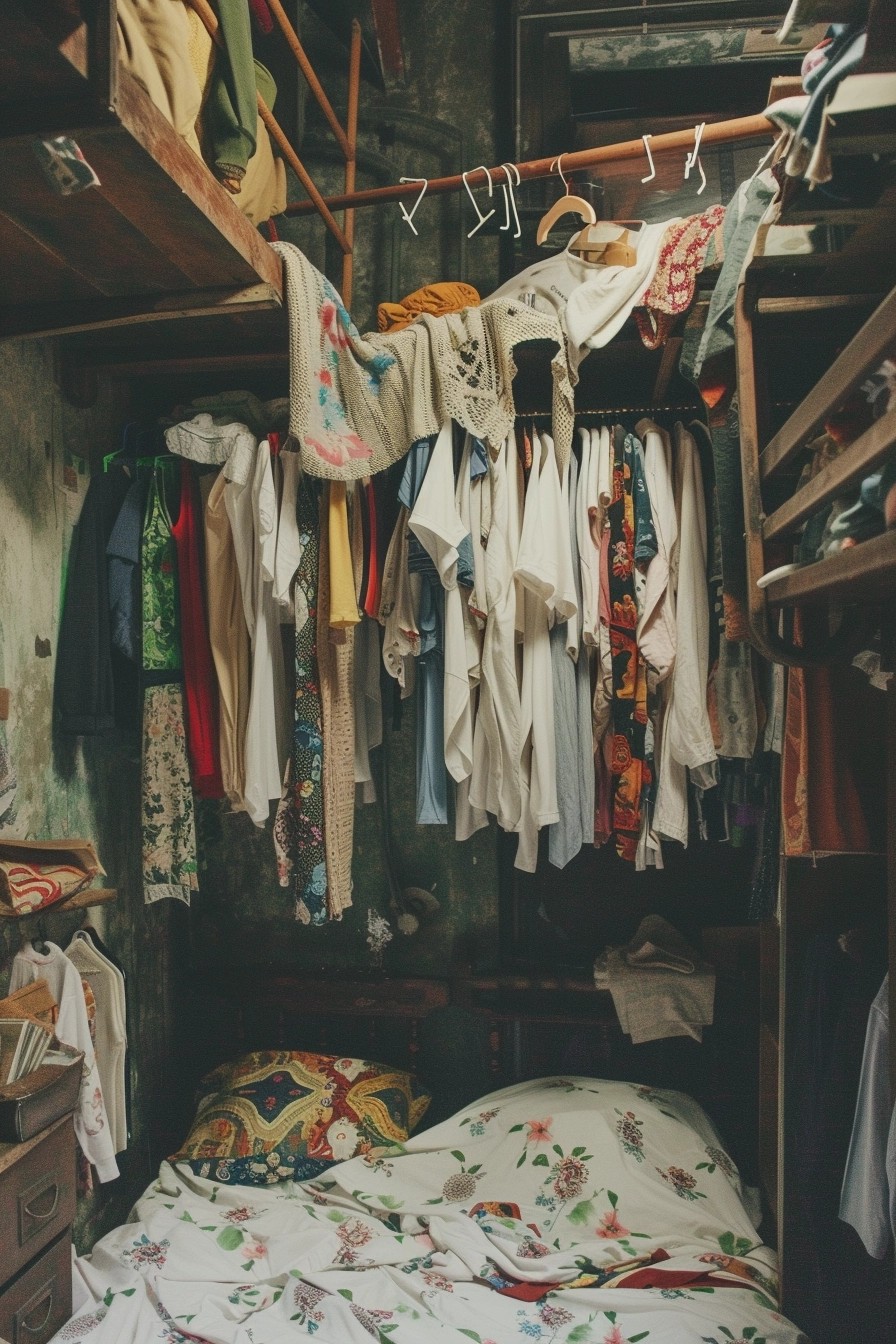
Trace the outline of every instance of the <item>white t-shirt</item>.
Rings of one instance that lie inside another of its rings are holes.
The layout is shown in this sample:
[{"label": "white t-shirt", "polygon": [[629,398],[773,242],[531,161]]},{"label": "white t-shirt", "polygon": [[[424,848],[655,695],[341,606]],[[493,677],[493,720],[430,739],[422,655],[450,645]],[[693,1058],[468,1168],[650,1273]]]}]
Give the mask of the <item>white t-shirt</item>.
[{"label": "white t-shirt", "polygon": [[279,616],[273,594],[277,537],[278,507],[267,440],[259,443],[251,489],[254,530],[253,574],[255,585],[255,623],[251,653],[251,688],[245,747],[245,809],[256,826],[263,826],[268,817],[270,800],[280,797],[285,766],[289,755],[291,719],[287,695]]},{"label": "white t-shirt", "polygon": [[[448,422],[441,430],[433,448],[417,501],[409,519],[409,525],[435,565],[445,592],[445,616],[443,656],[444,742],[445,765],[454,780],[461,781],[471,774],[473,762],[473,731],[468,670],[468,657],[463,608],[463,597],[457,582],[458,546],[467,532],[457,506],[453,462],[453,426]],[[469,472],[468,453],[460,469]]]},{"label": "white t-shirt", "polygon": [[699,455],[692,435],[679,423],[675,427],[676,486],[679,499],[679,541],[676,594],[677,650],[658,742],[659,778],[654,824],[657,833],[687,844],[688,832],[687,769],[698,773],[697,783],[704,787],[712,780],[717,758],[707,704],[707,689],[709,662],[709,610],[706,577],[707,546],[705,504]]},{"label": "white t-shirt", "polygon": [[96,1000],[96,1060],[115,1153],[125,1150],[128,1144],[127,1127],[125,1070],[127,1047],[125,986],[122,972],[101,953],[85,930],[77,930],[64,953],[90,986]]},{"label": "white t-shirt", "polygon": [[839,1217],[857,1231],[869,1255],[877,1259],[884,1259],[896,1233],[896,1109],[890,1103],[889,1070],[889,976],[886,976],[870,1010],[863,1057],[858,1098],[841,1194]]},{"label": "white t-shirt", "polygon": [[518,499],[519,465],[515,441],[511,435],[495,454],[490,453],[491,519],[486,558],[487,615],[482,653],[479,707],[474,728],[474,760],[469,800],[472,808],[493,813],[504,830],[514,831],[520,819],[520,697],[516,653],[516,614],[517,596],[513,573],[520,540]]}]

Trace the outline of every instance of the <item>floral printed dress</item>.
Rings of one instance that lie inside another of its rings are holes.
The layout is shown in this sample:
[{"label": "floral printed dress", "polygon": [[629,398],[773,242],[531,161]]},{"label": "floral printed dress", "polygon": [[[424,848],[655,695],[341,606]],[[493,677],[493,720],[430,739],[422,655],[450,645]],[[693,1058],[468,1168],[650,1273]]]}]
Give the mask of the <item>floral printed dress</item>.
[{"label": "floral printed dress", "polygon": [[636,544],[640,534],[646,533],[644,510],[650,511],[643,479],[637,465],[638,440],[617,426],[614,432],[613,499],[607,510],[610,534],[609,582],[611,606],[610,629],[613,692],[612,707],[612,752],[613,796],[612,820],[618,854],[629,862],[635,861],[641,822],[642,799],[650,784],[651,773],[644,741],[648,722],[646,665],[636,645],[637,609],[635,589],[635,563],[641,558]]},{"label": "floral printed dress", "polygon": [[180,676],[182,667],[175,544],[168,512],[160,488],[160,474],[157,466],[151,484],[142,535],[143,720],[142,799],[142,844],[144,899],[147,904],[170,897],[189,904],[191,892],[198,888],[194,808],[186,746],[183,694]]},{"label": "floral printed dress", "polygon": [[293,885],[297,920],[318,925],[327,921],[327,870],[324,837],[323,779],[323,717],[317,649],[320,546],[317,499],[306,478],[302,480],[297,499],[297,517],[302,553],[296,577],[295,694],[293,752],[275,822],[274,837],[280,885]]}]

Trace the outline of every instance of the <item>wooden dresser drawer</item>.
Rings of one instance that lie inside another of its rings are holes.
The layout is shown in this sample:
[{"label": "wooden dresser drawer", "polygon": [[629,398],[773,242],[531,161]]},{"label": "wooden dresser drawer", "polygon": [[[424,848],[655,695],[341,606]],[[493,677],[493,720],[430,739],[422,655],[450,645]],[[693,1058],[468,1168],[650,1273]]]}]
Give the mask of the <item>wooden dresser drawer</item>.
[{"label": "wooden dresser drawer", "polygon": [[76,1201],[75,1178],[75,1146],[73,1125],[70,1117],[66,1117],[24,1144],[0,1150],[0,1285],[4,1284],[73,1221]]},{"label": "wooden dresser drawer", "polygon": [[12,1344],[45,1344],[71,1316],[72,1296],[71,1244],[68,1228],[17,1279],[0,1293],[0,1338]]}]

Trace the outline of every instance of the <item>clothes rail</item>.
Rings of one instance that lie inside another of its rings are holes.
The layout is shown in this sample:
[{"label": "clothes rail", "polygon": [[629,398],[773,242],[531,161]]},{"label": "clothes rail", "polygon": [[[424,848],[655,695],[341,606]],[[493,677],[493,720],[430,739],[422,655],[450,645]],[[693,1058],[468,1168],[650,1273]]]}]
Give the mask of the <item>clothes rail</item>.
[{"label": "clothes rail", "polygon": [[[695,401],[689,403],[651,404],[594,408],[575,408],[574,415],[576,420],[583,416],[604,416],[642,414],[703,414],[703,406]],[[550,409],[525,410],[517,409],[515,419],[520,420],[544,418],[551,419],[553,414]]]},{"label": "clothes rail", "polygon": [[[643,139],[639,138],[609,145],[562,154],[563,170],[566,175],[607,162],[641,161],[644,155]],[[763,113],[706,124],[700,140],[701,147],[771,135],[777,130]],[[364,208],[419,195],[420,181],[359,191],[325,198],[324,204],[331,210],[346,208]],[[459,192],[467,185],[472,188],[496,185],[506,180],[506,169],[502,165],[487,169],[478,168],[466,173],[466,185],[462,173],[428,180],[426,196]],[[695,132],[690,128],[652,136],[650,146],[653,155],[694,148]],[[550,177],[558,160],[555,155],[511,165],[522,180]],[[285,213],[292,216],[314,213],[315,207],[311,201],[287,204]]]}]

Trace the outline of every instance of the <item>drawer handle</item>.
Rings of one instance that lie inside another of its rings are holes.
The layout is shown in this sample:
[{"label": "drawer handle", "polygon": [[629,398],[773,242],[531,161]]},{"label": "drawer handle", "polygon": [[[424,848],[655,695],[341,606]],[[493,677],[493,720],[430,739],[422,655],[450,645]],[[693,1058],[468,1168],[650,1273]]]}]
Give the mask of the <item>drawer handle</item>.
[{"label": "drawer handle", "polygon": [[[30,1300],[36,1304],[32,1307],[30,1303],[26,1304],[22,1314],[18,1315],[15,1322],[17,1340],[19,1329],[30,1334],[39,1334],[46,1329],[52,1315],[54,1304],[54,1292],[53,1283],[49,1283],[43,1291],[43,1295]],[[39,1324],[30,1323],[30,1320],[45,1299],[47,1303],[47,1308]]]},{"label": "drawer handle", "polygon": [[[59,1184],[54,1182],[52,1186],[47,1186],[27,1204],[23,1206],[22,1212],[30,1218],[36,1221],[45,1221],[54,1217],[58,1209],[60,1194]],[[51,1191],[53,1192],[53,1201],[49,1211],[41,1213],[37,1211],[35,1207],[41,1198]]]}]

